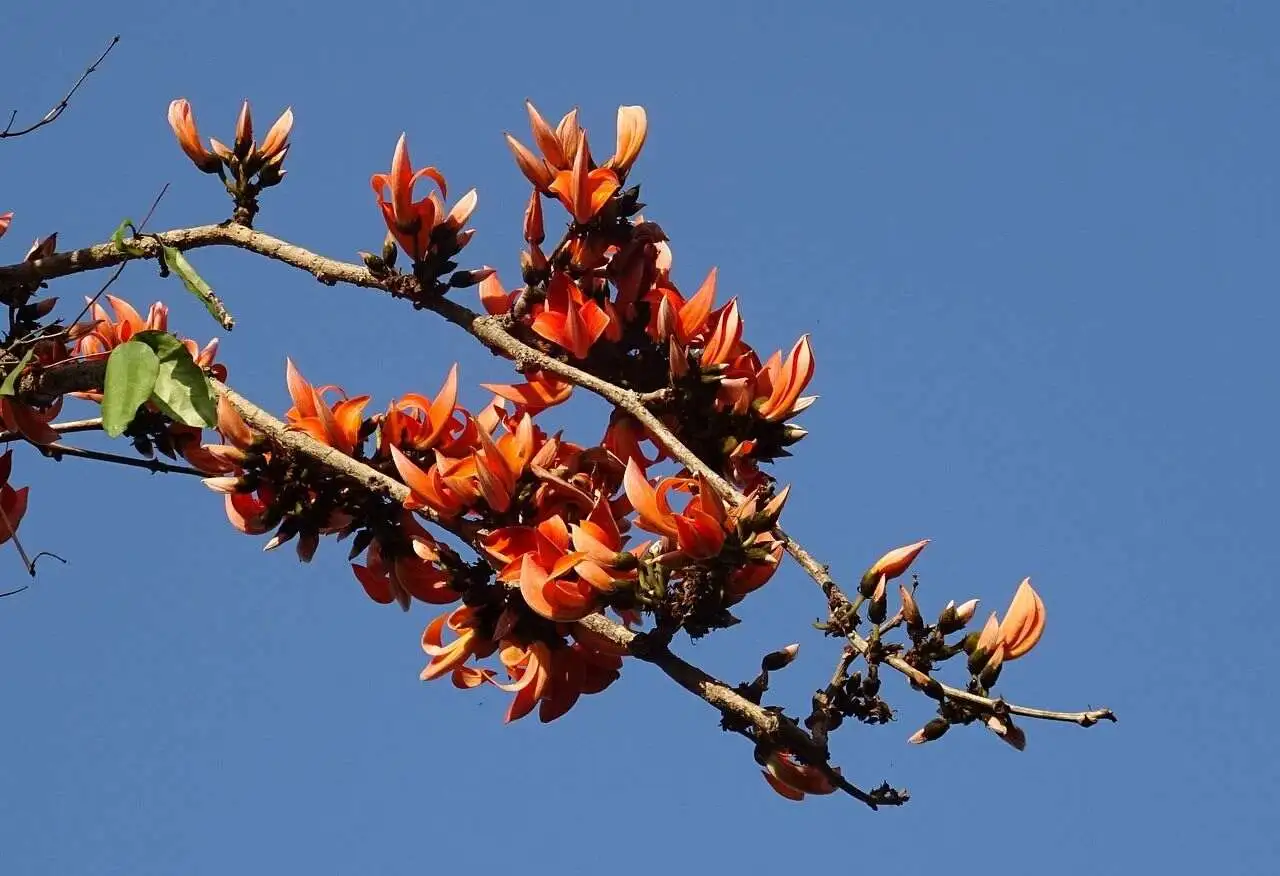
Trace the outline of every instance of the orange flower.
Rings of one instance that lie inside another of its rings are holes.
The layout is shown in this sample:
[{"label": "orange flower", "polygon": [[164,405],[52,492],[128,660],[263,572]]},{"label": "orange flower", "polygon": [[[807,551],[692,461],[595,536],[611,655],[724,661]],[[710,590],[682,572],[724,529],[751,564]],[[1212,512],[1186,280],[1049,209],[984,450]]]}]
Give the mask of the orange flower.
[{"label": "orange flower", "polygon": [[869,598],[876,587],[881,577],[890,580],[897,578],[905,572],[924,548],[930,543],[930,539],[924,539],[889,551],[876,561],[864,574],[860,582],[860,593]]},{"label": "orange flower", "polygon": [[558,271],[551,279],[545,305],[535,318],[531,327],[540,336],[567,349],[577,360],[586,358],[592,345],[604,334],[610,323],[610,318],[594,299],[586,297],[567,274]]},{"label": "orange flower", "polygon": [[[430,255],[437,240],[443,240],[451,244],[450,251],[455,252],[466,243],[461,239],[462,229],[477,205],[477,195],[474,189],[465,194],[446,216],[442,197],[448,196],[445,178],[435,167],[427,167],[413,171],[408,151],[406,135],[402,134],[395,149],[390,174],[373,174],[371,184],[388,228],[405,252],[416,262],[424,260]],[[412,198],[414,185],[425,176],[437,184],[440,193],[431,192],[427,197],[415,202]],[[389,190],[390,200],[384,197]]]},{"label": "orange flower", "polygon": [[545,121],[531,101],[525,101],[535,142],[544,157],[539,157],[508,133],[504,135],[521,171],[539,191],[548,193],[557,171],[566,170],[572,167],[579,146],[581,130],[577,120],[578,112],[576,108],[565,115],[554,131]]},{"label": "orange flower", "polygon": [[605,167],[615,171],[620,181],[624,179],[641,151],[647,136],[647,116],[643,106],[620,106],[617,113],[617,144],[615,154],[606,162]]},{"label": "orange flower", "polygon": [[1044,605],[1039,595],[1031,585],[1030,578],[1025,578],[1020,584],[1004,617],[999,626],[999,638],[1005,649],[1004,660],[1012,660],[1024,655],[1034,648],[1043,634],[1046,614]]},{"label": "orange flower", "polygon": [[712,327],[703,349],[701,363],[704,368],[714,365],[727,365],[742,353],[741,337],[743,330],[743,322],[739,314],[737,300],[735,297],[712,318]]},{"label": "orange flower", "polygon": [[221,165],[219,159],[208,151],[201,143],[193,113],[189,103],[186,99],[177,99],[171,102],[168,113],[168,121],[178,140],[180,146],[184,152],[200,170],[206,173],[217,173]]},{"label": "orange flower", "polygon": [[446,478],[442,471],[442,464],[448,465],[448,460],[436,452],[436,463],[423,470],[393,444],[389,448],[392,460],[402,480],[411,492],[404,502],[404,509],[413,510],[427,508],[446,519],[454,518],[466,511],[475,497],[469,483]]},{"label": "orange flower", "polygon": [[[640,528],[663,535],[675,544],[681,554],[695,560],[711,558],[719,554],[726,537],[725,525],[727,513],[719,494],[702,477],[694,481],[684,478],[663,478],[656,489],[650,485],[636,461],[632,459],[628,463],[624,479],[625,492],[637,514]],[[686,490],[695,485],[698,491],[682,513],[676,514],[671,511],[666,495],[672,489]]]},{"label": "orange flower", "polygon": [[[789,752],[777,750],[769,754],[766,760],[762,774],[771,787],[780,795],[790,800],[799,801],[803,800],[806,794],[823,795],[834,793],[835,787],[819,768],[799,763]],[[838,768],[834,771],[839,774]]]},{"label": "orange flower", "polygon": [[[468,606],[462,606],[452,611],[437,617],[428,626],[422,635],[422,648],[432,658],[419,676],[422,680],[427,681],[458,670],[471,657],[487,657],[496,650],[497,644],[481,634],[477,627],[479,620],[476,610]],[[442,643],[442,632],[446,626],[459,636],[447,646]]]},{"label": "orange flower", "polygon": [[10,212],[0,213],[0,237],[3,237],[8,230],[12,221],[14,214],[11,210]]},{"label": "orange flower", "polygon": [[484,279],[479,285],[479,293],[482,305],[490,315],[504,315],[510,311],[518,296],[520,290],[515,290],[510,293],[506,292],[495,272]]},{"label": "orange flower", "polygon": [[433,400],[415,393],[405,395],[391,405],[382,419],[379,429],[379,452],[385,454],[390,446],[423,451],[447,444],[456,422],[455,418],[457,394],[457,367],[456,362],[449,372],[442,387]]},{"label": "orange flower", "polygon": [[616,590],[615,580],[630,579],[637,577],[638,558],[645,551],[643,545],[633,549],[629,552],[624,551],[624,542],[608,501],[602,497],[597,500],[588,517],[569,527],[570,539],[575,551],[582,554],[585,558],[575,566],[576,573],[602,593]]},{"label": "orange flower", "polygon": [[288,140],[294,122],[294,118],[291,108],[287,108],[269,130],[261,145],[256,152],[257,159],[265,164],[278,164],[282,161],[289,147]]},{"label": "orange flower", "polygon": [[461,596],[450,587],[451,577],[447,571],[435,564],[439,557],[434,540],[406,516],[407,523],[421,533],[413,538],[414,554],[388,558],[383,547],[377,539],[371,543],[366,553],[366,565],[350,564],[353,572],[371,599],[381,604],[396,602],[407,612],[412,597],[429,604],[447,604],[455,601]]},{"label": "orange flower", "polygon": [[522,645],[504,642],[499,657],[510,677],[515,680],[511,683],[491,682],[504,691],[517,693],[509,707],[504,720],[508,723],[528,715],[542,698],[547,690],[552,659],[548,645],[540,640],[527,645]]},{"label": "orange flower", "polygon": [[597,651],[576,642],[566,647],[555,648],[551,653],[551,664],[548,674],[548,684],[539,708],[539,721],[548,723],[565,714],[576,702],[581,695],[599,693],[618,678],[622,661],[621,656]]},{"label": "orange flower", "polygon": [[230,493],[225,496],[225,511],[229,521],[237,530],[244,534],[255,535],[265,534],[270,528],[271,509],[274,499],[274,490],[270,484],[262,482],[253,493]]},{"label": "orange flower", "polygon": [[78,325],[77,354],[87,358],[106,353],[130,340],[134,334],[144,331],[167,331],[168,308],[161,301],[152,304],[145,319],[125,300],[106,293],[109,309],[87,297],[93,322]]},{"label": "orange flower", "polygon": [[558,172],[548,189],[557,196],[578,224],[587,224],[595,217],[620,187],[618,174],[607,168],[589,169],[591,159],[586,133],[582,131],[572,167]]},{"label": "orange flower", "polygon": [[771,422],[780,422],[802,411],[815,401],[817,397],[799,398],[800,394],[812,378],[814,371],[814,357],[806,334],[795,345],[784,362],[779,353],[775,353],[756,376],[756,401],[754,405],[759,416]]},{"label": "orange flower", "polygon": [[548,408],[566,401],[572,393],[573,384],[545,371],[533,370],[525,373],[526,383],[513,385],[481,384],[483,388],[495,393],[499,397],[513,402],[516,406],[517,413],[525,412],[532,416]]},{"label": "orange flower", "polygon": [[12,449],[0,456],[0,545],[10,540],[16,532],[27,509],[29,490],[29,486],[16,490],[8,483],[12,468]]},{"label": "orange flower", "polygon": [[[291,428],[304,432],[313,438],[348,455],[352,454],[360,437],[363,420],[363,409],[369,400],[369,395],[348,399],[338,387],[327,386],[316,389],[301,375],[290,359],[287,359],[286,370],[288,390],[295,405],[286,412],[285,418]],[[336,390],[343,398],[330,407],[323,396],[330,390]]]},{"label": "orange flower", "polygon": [[706,330],[715,296],[717,277],[717,271],[714,267],[693,297],[686,302],[677,290],[669,286],[657,286],[647,297],[651,304],[651,314],[650,332],[658,341],[674,336],[682,345],[688,346]]}]

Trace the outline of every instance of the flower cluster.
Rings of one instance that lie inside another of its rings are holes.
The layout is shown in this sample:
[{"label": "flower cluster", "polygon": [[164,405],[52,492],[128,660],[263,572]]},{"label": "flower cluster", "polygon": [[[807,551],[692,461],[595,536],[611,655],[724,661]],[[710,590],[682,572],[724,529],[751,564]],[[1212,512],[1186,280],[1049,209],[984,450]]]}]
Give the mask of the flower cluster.
[{"label": "flower cluster", "polygon": [[[414,168],[405,135],[396,142],[389,171],[370,178],[386,233],[380,255],[361,253],[365,266],[328,264],[346,281],[377,287],[459,323],[518,366],[519,382],[481,385],[491,394],[480,408],[462,406],[456,364],[433,395],[407,392],[380,409],[335,385],[315,385],[288,359],[284,376],[291,403],[281,422],[205,378],[226,379],[217,344],[167,337],[169,311],[157,302],[144,315],[116,295],[87,301],[84,322],[45,324],[57,299],[34,300],[42,284],[24,279],[0,289],[0,303],[10,308],[0,426],[34,444],[51,445],[74,424],[51,424],[62,403],[31,389],[43,368],[129,361],[144,345],[161,344],[185,369],[183,390],[200,396],[201,407],[171,407],[173,375],[113,407],[111,370],[102,390],[72,394],[103,405],[102,426],[115,436],[121,428],[141,453],[183,457],[223,499],[227,519],[240,533],[268,536],[267,551],[292,542],[301,561],[310,563],[325,536],[350,541],[351,572],[372,602],[409,609],[415,601],[437,607],[422,635],[423,681],[446,677],[460,689],[494,686],[513,695],[505,718],[551,721],[617,680],[629,652],[669,669],[667,645],[681,630],[693,639],[738,622],[730,610],[773,578],[787,548],[821,585],[831,612],[819,627],[850,644],[803,725],[761,704],[770,675],[795,660],[798,644],[765,655],[757,680],[732,688],[709,679],[726,726],[753,739],[766,782],[788,800],[845,790],[872,802],[902,802],[890,789],[865,795],[826,760],[826,736],[846,719],[884,725],[894,714],[880,695],[879,668],[890,665],[938,703],[938,715],[910,738],[917,743],[937,739],[953,725],[980,722],[1016,748],[1026,741],[1011,716],[1026,714],[989,695],[1005,664],[1029,653],[1043,637],[1046,607],[1027,579],[1002,617],[993,613],[980,631],[966,632],[979,602],[947,603],[932,623],[924,619],[914,579],[896,584],[900,608],[891,618],[889,584],[903,578],[930,542],[925,539],[888,551],[865,571],[851,600],[777,526],[788,496],[760,466],[784,456],[807,432],[790,421],[811,405],[815,358],[807,335],[766,357],[746,342],[739,299],[718,300],[719,274],[713,268],[689,295],[674,280],[672,247],[660,225],[645,219],[632,174],[649,132],[643,107],[619,107],[614,152],[597,163],[576,109],[552,125],[529,103],[533,148],[507,135],[517,166],[533,187],[523,215],[519,285],[508,290],[491,267],[458,269],[479,197],[473,188],[448,207],[446,176],[434,166]],[[232,225],[250,225],[262,190],[280,183],[294,119],[287,109],[258,143],[247,101],[239,114],[232,146],[200,139],[190,105],[180,98],[169,107],[169,122],[184,153],[202,172],[218,175],[235,202]],[[597,444],[575,443],[546,427],[546,411],[568,400],[576,384],[592,388],[615,405]],[[26,510],[28,490],[9,487],[11,453],[0,456],[0,544],[13,538]],[[946,687],[931,673],[962,654],[970,677],[964,690]],[[567,211],[564,236],[547,247],[544,201]],[[274,242],[267,254],[310,270],[324,259]],[[477,286],[485,317],[443,298],[453,289]],[[57,245],[54,234],[32,246],[27,262],[51,258]],[[201,424],[211,426],[215,394],[218,443],[205,443]],[[396,271],[399,251],[411,261],[411,271]],[[91,452],[60,444],[46,453]],[[117,237],[116,251],[142,258]],[[3,213],[0,236],[9,230],[13,213]],[[902,643],[884,638],[901,627]]]}]

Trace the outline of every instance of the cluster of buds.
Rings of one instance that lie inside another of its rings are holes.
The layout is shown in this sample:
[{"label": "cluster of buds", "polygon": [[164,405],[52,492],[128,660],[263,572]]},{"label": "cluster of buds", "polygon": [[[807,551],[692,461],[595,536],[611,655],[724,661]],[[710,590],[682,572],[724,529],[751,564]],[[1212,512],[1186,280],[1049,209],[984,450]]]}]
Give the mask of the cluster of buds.
[{"label": "cluster of buds", "polygon": [[168,121],[184,153],[202,172],[219,174],[236,204],[235,220],[249,225],[257,211],[256,197],[261,190],[279,184],[287,173],[281,168],[289,149],[288,141],[294,122],[292,110],[287,108],[270,128],[260,144],[255,139],[250,103],[246,100],[243,104],[236,123],[233,145],[229,147],[216,139],[210,137],[208,149],[202,143],[191,106],[186,99],[177,99],[171,102],[168,113]]}]

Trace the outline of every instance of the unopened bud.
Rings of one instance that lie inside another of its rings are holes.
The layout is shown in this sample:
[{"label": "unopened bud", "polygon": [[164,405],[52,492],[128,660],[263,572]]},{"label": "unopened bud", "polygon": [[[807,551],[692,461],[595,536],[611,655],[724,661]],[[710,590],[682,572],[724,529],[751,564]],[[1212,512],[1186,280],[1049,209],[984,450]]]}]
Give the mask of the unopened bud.
[{"label": "unopened bud", "polygon": [[639,560],[634,554],[624,551],[620,551],[615,555],[611,564],[611,568],[620,571],[629,571],[639,567]]},{"label": "unopened bud", "polygon": [[761,667],[763,672],[776,672],[788,666],[795,658],[800,647],[798,643],[794,643],[783,648],[768,654],[762,660]]},{"label": "unopened bud", "polygon": [[319,534],[314,531],[308,531],[301,534],[296,547],[297,555],[300,561],[304,563],[310,563],[319,545]]},{"label": "unopened bud", "polygon": [[662,295],[659,305],[656,323],[656,333],[659,340],[670,337],[677,320],[677,315],[667,295]]},{"label": "unopened bud", "polygon": [[495,273],[495,269],[490,267],[484,267],[473,270],[462,270],[456,271],[450,276],[449,286],[453,288],[467,288],[478,284]]},{"label": "unopened bud", "polygon": [[793,424],[786,424],[782,432],[781,442],[783,446],[790,446],[797,443],[809,434],[808,430]]},{"label": "unopened bud", "polygon": [[956,618],[962,626],[967,625],[974,615],[979,604],[979,600],[975,598],[967,601],[958,606],[955,610]]},{"label": "unopened bud", "polygon": [[868,619],[875,624],[879,624],[885,621],[887,613],[886,579],[882,574],[871,596],[868,608]]},{"label": "unopened bud", "polygon": [[908,629],[912,631],[920,631],[923,627],[923,620],[912,592],[903,585],[899,585],[902,615]]},{"label": "unopened bud", "polygon": [[246,99],[243,104],[236,123],[234,147],[235,154],[242,162],[252,153],[253,140],[253,130],[250,105]]},{"label": "unopened bud", "polygon": [[381,257],[372,253],[365,251],[359,251],[358,254],[366,268],[375,276],[385,275],[388,271],[388,267]]},{"label": "unopened bud", "polygon": [[928,722],[907,740],[912,744],[921,744],[939,739],[950,729],[950,723],[942,718],[935,718]]},{"label": "unopened bud", "polygon": [[[232,150],[223,143],[214,138],[210,138],[210,144],[211,150],[215,156],[223,162],[229,165],[236,161],[235,154]],[[212,170],[206,170],[203,166],[201,169],[207,172],[217,172],[218,168],[214,165]]]},{"label": "unopened bud", "polygon": [[999,717],[993,715],[986,720],[986,726],[1000,738],[1020,752],[1025,749],[1026,740],[1024,732],[1014,724],[1009,717]]},{"label": "unopened bud", "polygon": [[381,256],[383,261],[389,269],[394,267],[398,253],[398,248],[396,239],[389,231],[384,239]]},{"label": "unopened bud", "polygon": [[53,310],[57,303],[58,297],[52,297],[28,304],[24,310],[28,308],[32,319],[39,319],[45,317]]},{"label": "unopened bud", "polygon": [[929,544],[929,538],[897,548],[886,553],[865,572],[860,582],[859,591],[864,597],[871,598],[878,580],[882,577],[891,580],[903,574],[922,550]]},{"label": "unopened bud", "polygon": [[526,243],[536,246],[542,243],[545,238],[541,200],[541,193],[535,189],[532,193],[524,215],[523,233]]},{"label": "unopened bud", "polygon": [[979,673],[977,673],[979,682],[983,688],[989,689],[995,685],[999,677],[1004,659],[1004,644],[999,644],[990,655]]},{"label": "unopened bud", "polygon": [[31,262],[51,256],[56,251],[57,237],[57,232],[34,242],[25,257],[23,261]]},{"label": "unopened bud", "polygon": [[216,444],[206,444],[201,446],[202,450],[222,462],[239,467],[244,467],[250,457],[246,451],[232,445]]},{"label": "unopened bud", "polygon": [[243,482],[241,478],[236,476],[222,476],[202,479],[202,483],[212,491],[223,494],[231,494],[240,492]]},{"label": "unopened bud", "polygon": [[674,380],[679,380],[687,375],[689,368],[688,356],[685,347],[679,343],[674,334],[669,337],[669,360],[670,374]]}]

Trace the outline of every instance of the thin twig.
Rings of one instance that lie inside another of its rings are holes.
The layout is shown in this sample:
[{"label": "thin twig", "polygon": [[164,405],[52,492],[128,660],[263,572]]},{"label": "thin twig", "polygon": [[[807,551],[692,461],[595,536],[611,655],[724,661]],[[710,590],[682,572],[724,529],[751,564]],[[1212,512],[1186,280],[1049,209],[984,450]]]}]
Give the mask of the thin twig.
[{"label": "thin twig", "polygon": [[[50,423],[49,428],[53,431],[63,435],[88,431],[95,431],[102,428],[102,417],[95,417],[79,420]],[[0,431],[0,443],[5,443],[17,440],[24,440],[25,436],[21,432],[14,430]]]},{"label": "thin twig", "polygon": [[[73,325],[81,320],[119,278],[130,262],[122,262],[107,280],[92,297],[88,299],[82,309],[72,322]],[[134,228],[135,236],[140,233],[151,218],[168,189],[170,184],[166,182],[156,196],[147,212],[139,224]]]},{"label": "thin twig", "polygon": [[204,477],[209,477],[208,473],[189,466],[165,462],[161,460],[134,457],[73,446],[60,443],[36,446],[46,456],[57,461],[66,456],[88,459],[150,470],[154,473],[173,473]]},{"label": "thin twig", "polygon": [[76,93],[92,73],[96,71],[99,66],[120,40],[120,35],[115,35],[104,51],[81,75],[71,88],[55,106],[38,121],[24,129],[15,131],[12,129],[18,110],[14,109],[6,126],[0,133],[0,139],[19,137],[28,134],[57,120],[68,107],[70,100]]}]

